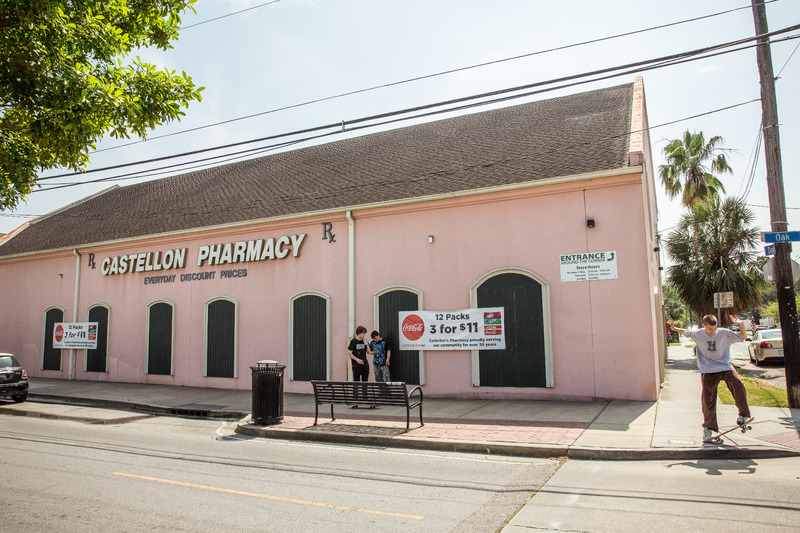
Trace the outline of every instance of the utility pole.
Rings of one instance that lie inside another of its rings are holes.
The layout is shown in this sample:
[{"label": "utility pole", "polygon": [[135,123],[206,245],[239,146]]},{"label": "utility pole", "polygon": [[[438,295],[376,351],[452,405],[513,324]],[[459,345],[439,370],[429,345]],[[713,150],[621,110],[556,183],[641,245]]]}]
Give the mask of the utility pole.
[{"label": "utility pole", "polygon": [[[770,46],[768,38],[758,38],[757,59],[760,78],[762,111],[762,133],[764,141],[771,223],[773,232],[787,231],[788,227],[786,211],[782,169],[776,95]],[[798,320],[790,257],[791,249],[791,242],[776,243],[774,268],[780,324],[782,332],[788,402],[790,408],[800,408],[800,336],[798,332]],[[764,0],[751,0],[756,36],[767,34],[768,28]]]}]

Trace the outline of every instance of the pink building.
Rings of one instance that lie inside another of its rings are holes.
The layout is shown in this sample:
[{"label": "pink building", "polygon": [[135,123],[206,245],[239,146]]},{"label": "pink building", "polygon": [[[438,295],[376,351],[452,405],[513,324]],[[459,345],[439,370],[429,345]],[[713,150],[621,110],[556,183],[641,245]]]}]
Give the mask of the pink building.
[{"label": "pink building", "polygon": [[[33,377],[249,389],[251,385],[250,365],[267,358],[286,365],[285,391],[311,394],[310,379],[348,380],[347,343],[357,325],[379,330],[392,346],[392,380],[422,384],[426,396],[490,398],[656,400],[665,356],[653,170],[642,79],[634,83],[377,133],[130,186],[112,188],[28,223],[0,241],[1,286],[0,349],[14,353]],[[399,310],[447,311],[500,306],[505,308],[506,350],[400,351],[397,344]],[[61,322],[99,322],[98,348],[90,350],[53,349],[53,326]],[[599,257],[605,262],[601,271],[593,271]]]}]

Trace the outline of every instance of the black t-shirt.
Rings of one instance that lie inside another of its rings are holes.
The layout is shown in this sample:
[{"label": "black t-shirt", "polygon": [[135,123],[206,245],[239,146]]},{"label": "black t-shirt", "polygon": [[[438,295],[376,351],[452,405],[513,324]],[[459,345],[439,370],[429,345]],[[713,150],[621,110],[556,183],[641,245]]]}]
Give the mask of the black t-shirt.
[{"label": "black t-shirt", "polygon": [[[367,350],[366,352],[367,345],[365,340],[360,341],[355,337],[349,342],[348,350],[357,358],[362,360],[366,365],[367,358],[366,360]],[[351,364],[354,365],[360,364],[351,359]]]}]

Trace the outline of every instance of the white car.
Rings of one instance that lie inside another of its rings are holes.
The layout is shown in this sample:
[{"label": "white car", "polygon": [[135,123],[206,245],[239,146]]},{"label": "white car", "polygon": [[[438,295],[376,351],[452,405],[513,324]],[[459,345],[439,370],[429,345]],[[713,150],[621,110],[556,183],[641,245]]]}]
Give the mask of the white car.
[{"label": "white car", "polygon": [[757,331],[754,335],[748,346],[749,358],[756,366],[765,360],[783,360],[784,356],[782,338],[782,333],[780,329],[766,329]]}]

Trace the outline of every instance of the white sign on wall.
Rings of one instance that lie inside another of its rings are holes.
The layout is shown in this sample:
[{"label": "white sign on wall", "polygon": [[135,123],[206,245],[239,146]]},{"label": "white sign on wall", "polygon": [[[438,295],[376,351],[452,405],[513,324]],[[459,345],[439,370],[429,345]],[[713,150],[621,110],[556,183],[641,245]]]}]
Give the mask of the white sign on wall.
[{"label": "white sign on wall", "polygon": [[587,281],[613,279],[618,279],[617,262],[617,255],[615,251],[568,254],[560,256],[560,273],[562,282]]},{"label": "white sign on wall", "polygon": [[399,312],[399,349],[404,350],[476,350],[505,349],[505,327],[503,306],[492,308],[469,309],[454,311],[407,311]]},{"label": "white sign on wall", "polygon": [[97,349],[97,342],[98,322],[84,322],[80,323],[55,323],[53,333],[53,348],[60,349]]}]

